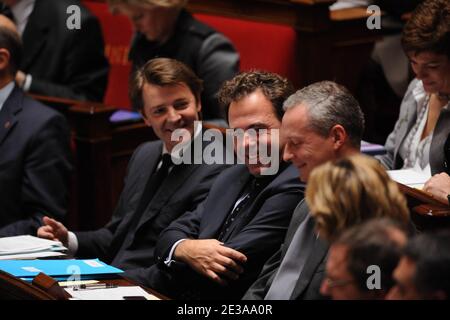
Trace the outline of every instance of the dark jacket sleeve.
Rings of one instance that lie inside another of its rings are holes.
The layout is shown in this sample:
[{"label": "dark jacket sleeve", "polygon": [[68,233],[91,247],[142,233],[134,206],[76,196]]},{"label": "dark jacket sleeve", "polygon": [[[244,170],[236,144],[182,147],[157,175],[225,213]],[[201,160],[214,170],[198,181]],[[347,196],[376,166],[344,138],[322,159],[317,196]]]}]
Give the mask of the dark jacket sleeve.
[{"label": "dark jacket sleeve", "polygon": [[33,139],[29,144],[29,152],[26,159],[24,167],[22,189],[22,205],[21,210],[26,213],[28,218],[20,220],[4,227],[0,231],[0,236],[11,236],[21,234],[36,234],[37,229],[43,224],[41,220],[44,215],[52,217],[58,220],[63,220],[67,211],[68,201],[68,192],[70,179],[71,165],[70,136],[69,129],[66,120],[62,115],[56,113],[45,122],[44,122]]},{"label": "dark jacket sleeve", "polygon": [[[226,37],[219,33],[212,33],[203,43],[197,59],[197,73],[200,78],[204,80],[203,104],[204,102],[206,108],[219,108],[219,104],[217,98],[217,93],[219,89],[224,82],[233,78],[239,72],[239,55],[234,48],[231,42]],[[226,119],[226,110],[220,110],[215,114],[219,114],[224,119]]]},{"label": "dark jacket sleeve", "polygon": [[263,300],[273,280],[280,265],[281,261],[282,249],[280,248],[265,264],[262,270],[257,279],[246,292],[242,299],[245,300]]},{"label": "dark jacket sleeve", "polygon": [[141,144],[134,152],[128,164],[127,171],[124,181],[124,189],[121,194],[111,219],[105,226],[97,230],[74,232],[78,241],[78,249],[76,255],[80,257],[90,258],[97,257],[106,261],[108,257],[108,251],[114,236],[115,232],[122,221],[126,212],[126,204],[128,200],[127,188],[132,172],[140,167],[140,163],[136,163],[139,154],[146,144]]}]

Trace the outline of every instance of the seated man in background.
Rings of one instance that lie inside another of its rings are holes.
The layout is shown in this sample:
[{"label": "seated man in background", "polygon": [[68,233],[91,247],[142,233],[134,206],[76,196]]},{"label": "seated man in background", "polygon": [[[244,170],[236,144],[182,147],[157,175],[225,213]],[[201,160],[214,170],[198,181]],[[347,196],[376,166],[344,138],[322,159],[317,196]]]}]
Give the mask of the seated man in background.
[{"label": "seated man in background", "polygon": [[129,57],[135,70],[143,65],[150,59],[157,57],[164,57],[176,59],[188,65],[204,82],[205,87],[201,99],[203,108],[202,113],[204,120],[226,119],[226,110],[221,108],[217,100],[217,93],[223,82],[230,79],[239,71],[239,56],[231,43],[227,38],[210,27],[197,20],[184,9],[188,0],[143,0],[139,1],[131,0],[107,0],[113,10],[127,15],[136,29],[136,33],[132,42]]},{"label": "seated man in background", "polygon": [[[315,83],[298,91],[287,99],[283,107],[286,111],[282,119],[281,134],[286,143],[283,156],[285,161],[291,161],[298,169],[301,181],[307,182],[310,174],[313,169],[328,161],[359,153],[361,139],[364,127],[364,116],[357,102],[345,88],[333,82],[325,81]],[[309,209],[304,200],[296,208],[289,226],[284,243],[279,249],[266,263],[256,282],[252,285],[243,298],[251,300],[256,299],[273,299],[277,300],[298,299],[315,299],[320,298],[319,290],[321,279],[313,282],[311,277],[307,277],[305,271],[299,279],[300,270],[298,266],[294,270],[278,272],[282,263],[288,267],[292,260],[300,261],[297,256],[298,250],[310,251],[314,247],[317,258],[309,267],[313,270],[322,262],[328,251],[328,243],[318,240],[314,232],[314,223],[306,221],[310,220]],[[287,255],[289,248],[291,253]]]},{"label": "seated man in background", "polygon": [[410,240],[404,249],[399,263],[394,271],[393,276],[396,283],[388,294],[387,299],[394,300],[427,300],[431,299],[446,300],[450,300],[450,230],[441,230],[433,234],[422,234]]},{"label": "seated man in background", "polygon": [[[121,269],[130,269],[149,266],[153,264],[154,249],[160,233],[175,219],[185,212],[194,209],[206,197],[214,179],[225,167],[225,161],[220,164],[171,163],[174,155],[170,156],[177,143],[172,137],[172,132],[178,129],[184,129],[189,132],[191,139],[187,145],[195,145],[198,139],[202,150],[211,145],[206,142],[202,144],[202,135],[201,126],[194,127],[194,122],[199,120],[199,113],[201,109],[200,97],[202,89],[202,81],[185,65],[175,60],[163,58],[159,58],[150,61],[138,71],[134,79],[131,93],[135,100],[141,99],[139,107],[146,124],[151,127],[161,140],[145,143],[135,151],[129,163],[125,186],[111,221],[104,227],[94,231],[70,233],[61,223],[51,219],[45,219],[46,226],[39,229],[37,236],[50,239],[58,239],[69,248],[70,253],[79,257],[98,258]],[[186,148],[184,155],[195,156],[193,148]],[[222,141],[213,141],[217,143],[222,146]]]},{"label": "seated man in background", "polygon": [[[278,141],[278,133],[281,123],[283,101],[292,93],[293,89],[287,80],[273,73],[255,71],[240,74],[224,84],[220,91],[220,100],[228,109],[230,127],[242,134],[241,139],[235,137],[235,151],[242,164],[234,166],[221,173],[214,183],[205,202],[194,211],[188,212],[172,223],[159,237],[156,250],[157,266],[138,272],[127,272],[125,275],[172,298],[181,299],[239,299],[255,279],[265,261],[279,246],[284,236],[294,208],[303,196],[303,187],[298,179],[298,174],[295,168],[279,160],[284,144],[282,140]],[[268,163],[262,149],[270,150]],[[257,153],[249,151],[258,144]]]},{"label": "seated man in background", "polygon": [[0,207],[0,237],[27,234],[35,234],[37,229],[41,224],[42,215],[49,215],[62,220],[66,213],[68,202],[68,189],[70,178],[71,165],[70,160],[70,134],[68,126],[64,117],[55,111],[25,96],[22,90],[15,84],[14,79],[22,58],[22,48],[19,36],[10,20],[0,14]]},{"label": "seated man in background", "polygon": [[335,300],[362,300],[383,299],[394,284],[392,273],[401,257],[401,248],[407,243],[407,236],[402,225],[387,218],[373,219],[344,231],[333,243],[330,248],[326,265],[326,273],[320,289],[323,296],[328,296]]},{"label": "seated man in background", "polygon": [[[104,44],[101,28],[96,18],[77,0],[1,0],[2,12],[16,23],[18,31],[22,38],[24,49],[24,57],[17,73],[16,78],[16,84],[26,92],[35,94],[79,100],[102,101],[106,90],[108,74],[108,63],[104,55]],[[75,4],[80,10],[80,29],[69,29],[67,22],[71,14],[67,14],[67,8]]]}]

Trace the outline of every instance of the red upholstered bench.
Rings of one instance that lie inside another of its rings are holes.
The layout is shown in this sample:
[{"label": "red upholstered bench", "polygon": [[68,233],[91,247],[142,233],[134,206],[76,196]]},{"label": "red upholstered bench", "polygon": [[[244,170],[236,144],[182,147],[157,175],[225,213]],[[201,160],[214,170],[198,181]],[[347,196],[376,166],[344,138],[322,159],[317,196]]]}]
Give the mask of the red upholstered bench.
[{"label": "red upholstered bench", "polygon": [[197,19],[221,32],[231,40],[240,54],[241,59],[240,70],[261,69],[277,73],[291,80],[297,87],[300,79],[299,74],[294,70],[298,70],[296,59],[298,47],[295,30],[291,27],[277,24],[265,23],[226,17],[201,14],[193,14]]}]

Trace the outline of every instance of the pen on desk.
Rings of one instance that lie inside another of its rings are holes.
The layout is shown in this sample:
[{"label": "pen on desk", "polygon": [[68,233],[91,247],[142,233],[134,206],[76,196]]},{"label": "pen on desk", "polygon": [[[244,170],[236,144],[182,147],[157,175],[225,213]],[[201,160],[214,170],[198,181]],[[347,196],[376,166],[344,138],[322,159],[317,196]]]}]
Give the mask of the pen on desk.
[{"label": "pen on desk", "polygon": [[73,290],[83,290],[98,289],[102,289],[115,288],[119,287],[115,284],[105,283],[96,283],[94,284],[82,284],[73,288]]}]

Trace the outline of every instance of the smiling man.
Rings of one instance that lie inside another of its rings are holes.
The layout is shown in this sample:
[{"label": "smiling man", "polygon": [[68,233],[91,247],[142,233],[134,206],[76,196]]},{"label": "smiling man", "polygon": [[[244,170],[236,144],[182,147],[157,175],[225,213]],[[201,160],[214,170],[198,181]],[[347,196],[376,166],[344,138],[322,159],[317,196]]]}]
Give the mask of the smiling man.
[{"label": "smiling man", "polygon": [[[127,276],[172,298],[181,299],[217,299],[240,298],[255,279],[265,261],[274,253],[283,239],[294,208],[303,196],[303,187],[298,178],[297,169],[283,162],[279,163],[279,170],[273,175],[264,175],[267,166],[257,155],[256,158],[243,157],[245,164],[233,166],[220,174],[213,185],[205,202],[194,211],[188,212],[174,222],[160,234],[156,250],[156,257],[158,264],[139,273],[128,271]],[[278,160],[284,144],[272,138],[278,136],[271,130],[280,130],[282,113],[282,103],[293,91],[288,81],[275,74],[255,71],[243,73],[225,83],[220,92],[220,101],[229,108],[229,121],[231,128],[244,131],[244,138],[236,140],[235,151],[250,150],[252,144],[279,145],[276,151]],[[252,136],[251,131],[257,131],[258,135]]]},{"label": "smiling man", "polygon": [[[46,226],[39,229],[38,236],[51,239],[58,239],[69,247],[70,252],[78,257],[99,258],[108,263],[126,270],[147,267],[153,264],[153,255],[156,242],[161,231],[184,212],[195,209],[200,202],[206,197],[214,179],[226,167],[222,164],[173,164],[170,153],[176,143],[171,138],[171,133],[177,129],[183,129],[190,133],[192,145],[196,139],[201,139],[201,128],[194,128],[194,122],[199,119],[198,113],[201,109],[200,96],[203,82],[187,67],[181,63],[171,59],[160,58],[149,61],[137,74],[132,85],[132,95],[136,101],[140,101],[139,106],[146,124],[151,127],[161,140],[145,143],[136,150],[130,161],[124,188],[111,221],[104,227],[94,231],[70,233],[61,223],[45,217]],[[193,148],[186,148],[185,152],[190,153]]]},{"label": "smiling man", "polygon": [[[289,97],[284,104],[285,113],[282,119],[281,134],[282,141],[286,143],[283,156],[283,160],[292,162],[297,168],[302,181],[306,183],[312,170],[323,163],[359,152],[360,145],[364,124],[363,114],[357,102],[345,88],[333,82],[323,81],[305,87]],[[262,271],[257,280],[245,294],[244,299],[314,299],[320,297],[319,290],[322,277],[315,277],[314,273],[318,266],[323,265],[329,245],[318,239],[314,231],[314,227],[306,201],[301,201],[295,210],[282,246],[265,264]],[[315,253],[308,256],[307,252]]]}]

